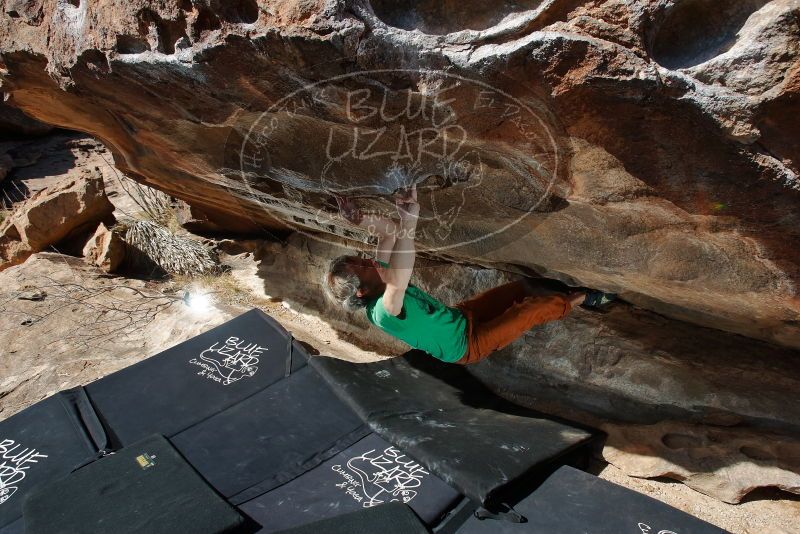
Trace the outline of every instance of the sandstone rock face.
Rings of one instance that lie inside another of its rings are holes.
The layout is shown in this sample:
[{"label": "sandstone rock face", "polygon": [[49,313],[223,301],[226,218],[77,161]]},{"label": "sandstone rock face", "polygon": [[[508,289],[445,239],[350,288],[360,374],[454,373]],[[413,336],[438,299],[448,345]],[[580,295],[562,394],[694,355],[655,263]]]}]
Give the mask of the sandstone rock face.
[{"label": "sandstone rock face", "polygon": [[[578,312],[567,321],[536,330],[504,353],[475,367],[474,373],[511,399],[602,426],[621,443],[649,439],[641,448],[664,460],[645,469],[638,460],[628,471],[673,476],[722,499],[736,500],[752,486],[794,487],[799,464],[753,459],[760,435],[797,437],[800,245],[800,120],[799,0],[538,0],[510,2],[392,2],[388,0],[174,1],[117,0],[68,2],[5,0],[0,27],[3,90],[14,105],[44,122],[92,133],[108,144],[121,171],[190,203],[223,229],[315,231],[297,243],[298,253],[263,254],[269,295],[292,293],[352,335],[399,351],[401,346],[322,303],[318,283],[326,259],[366,242],[369,236],[332,215],[333,193],[353,195],[365,211],[387,212],[393,190],[416,182],[422,206],[418,247],[433,263],[421,262],[420,284],[450,302],[504,281],[508,273],[533,274],[618,292],[629,305],[600,318]],[[723,463],[706,466],[704,448],[726,429],[742,427],[746,437],[727,440]],[[778,471],[743,469],[728,480],[729,467],[739,461],[773,466]],[[692,428],[636,432],[628,428],[659,425],[673,420]],[[668,434],[703,436],[693,440],[660,440]]]},{"label": "sandstone rock face", "polygon": [[182,227],[188,231],[196,234],[213,233],[228,233],[235,232],[235,229],[230,228],[223,224],[216,224],[209,215],[198,208],[194,207],[183,201],[176,201],[174,211],[177,221]]},{"label": "sandstone rock face", "polygon": [[20,110],[4,103],[0,101],[0,137],[17,138],[24,137],[39,136],[44,135],[52,131],[53,127],[36,120],[28,116]]},{"label": "sandstone rock face", "polygon": [[93,236],[87,242],[83,250],[84,259],[90,264],[97,266],[105,272],[110,273],[117,272],[122,265],[125,259],[126,245],[121,236],[101,223],[98,227]]},{"label": "sandstone rock face", "polygon": [[434,256],[502,267],[515,266],[569,282],[616,291],[628,301],[666,316],[799,348],[797,283],[800,260],[797,97],[800,86],[798,0],[596,0],[535,0],[520,2],[393,2],[381,0],[238,1],[228,2],[118,0],[70,2],[5,0],[1,28],[3,88],[14,105],[45,122],[93,133],[109,145],[121,170],[211,213],[223,227],[275,229],[290,226],[364,240],[354,229],[326,218],[333,190],[361,196],[366,208],[386,210],[389,192],[411,182],[419,183],[424,211],[420,242]]},{"label": "sandstone rock face", "polygon": [[41,190],[71,180],[80,180],[86,172],[102,176],[106,194],[115,207],[114,217],[143,217],[140,196],[151,197],[153,192],[126,177],[115,167],[112,155],[102,143],[85,134],[78,132],[59,131],[46,136],[30,139],[20,139],[0,142],[0,153],[4,152],[12,158],[13,174],[3,186],[3,197],[7,204],[11,201],[16,203]]},{"label": "sandstone rock face", "polygon": [[[772,486],[800,494],[800,478],[791,459],[800,456],[800,446],[796,440],[766,432],[757,432],[733,428],[711,428],[701,425],[693,426],[670,421],[652,425],[626,426],[609,424],[603,427],[610,434],[603,451],[603,458],[633,476],[646,477],[666,476],[686,481],[693,488],[731,503],[737,503],[748,493],[760,484],[754,481],[769,481]],[[706,466],[704,472],[698,466]]]},{"label": "sandstone rock face", "polygon": [[107,218],[112,214],[114,207],[106,197],[102,177],[88,171],[82,178],[63,181],[36,193],[15,209],[11,215],[0,223],[0,271],[22,262],[35,252],[41,251],[78,231],[85,229],[87,225]]}]

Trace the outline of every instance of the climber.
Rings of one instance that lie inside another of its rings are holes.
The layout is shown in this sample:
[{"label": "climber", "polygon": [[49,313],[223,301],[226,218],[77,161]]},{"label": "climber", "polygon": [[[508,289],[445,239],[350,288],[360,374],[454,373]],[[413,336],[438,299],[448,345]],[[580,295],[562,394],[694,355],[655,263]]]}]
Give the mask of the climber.
[{"label": "climber", "polygon": [[340,216],[352,223],[369,230],[378,240],[375,260],[350,255],[340,256],[331,262],[324,285],[329,297],[349,311],[364,309],[370,322],[391,335],[446,362],[472,364],[511,343],[535,325],[563,318],[576,306],[603,308],[615,295],[594,291],[575,291],[564,294],[536,295],[534,287],[524,279],[496,287],[453,306],[447,306],[409,282],[415,265],[415,232],[419,215],[419,208],[415,186],[396,194],[395,201],[400,221],[373,215],[365,216],[349,198],[336,196]]}]

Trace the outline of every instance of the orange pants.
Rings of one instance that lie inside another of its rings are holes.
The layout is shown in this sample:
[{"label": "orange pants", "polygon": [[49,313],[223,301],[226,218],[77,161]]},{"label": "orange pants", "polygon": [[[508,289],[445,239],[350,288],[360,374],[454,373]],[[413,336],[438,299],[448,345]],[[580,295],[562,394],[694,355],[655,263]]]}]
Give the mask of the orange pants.
[{"label": "orange pants", "polygon": [[563,318],[571,311],[571,305],[568,299],[563,295],[533,296],[528,295],[524,282],[519,280],[489,290],[456,305],[464,314],[468,322],[468,346],[467,353],[455,363],[464,364],[472,364],[486,357],[493,352],[507,346],[535,325]]}]

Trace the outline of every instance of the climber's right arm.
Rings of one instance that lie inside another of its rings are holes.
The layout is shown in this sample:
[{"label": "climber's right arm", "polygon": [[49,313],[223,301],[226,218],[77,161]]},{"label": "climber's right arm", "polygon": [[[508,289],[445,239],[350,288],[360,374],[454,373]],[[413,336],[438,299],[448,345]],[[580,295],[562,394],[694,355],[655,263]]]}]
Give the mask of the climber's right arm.
[{"label": "climber's right arm", "polygon": [[417,201],[416,190],[414,186],[395,201],[400,217],[400,223],[388,268],[382,274],[386,287],[383,296],[383,306],[389,314],[396,316],[401,313],[405,295],[414,267],[416,254],[414,241],[416,228],[419,215],[419,205]]}]

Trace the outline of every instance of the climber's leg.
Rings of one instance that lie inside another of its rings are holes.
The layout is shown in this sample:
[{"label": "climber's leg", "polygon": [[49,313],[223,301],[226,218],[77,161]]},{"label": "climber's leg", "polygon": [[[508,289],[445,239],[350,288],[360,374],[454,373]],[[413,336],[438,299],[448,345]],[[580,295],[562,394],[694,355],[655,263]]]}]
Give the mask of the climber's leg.
[{"label": "climber's leg", "polygon": [[528,296],[510,306],[498,316],[488,320],[477,319],[474,313],[466,313],[470,324],[468,331],[468,349],[466,355],[456,362],[464,365],[474,363],[484,358],[493,352],[506,346],[518,338],[535,325],[563,318],[569,313],[573,305],[570,297],[563,295],[552,295],[548,296]]},{"label": "climber's leg", "polygon": [[595,290],[588,290],[586,293],[586,298],[581,306],[587,309],[602,311],[607,310],[607,305],[616,300],[617,295],[613,293],[607,293]]},{"label": "climber's leg", "polygon": [[473,320],[484,322],[492,319],[500,315],[504,312],[511,306],[522,301],[530,294],[527,283],[522,279],[487,290],[456,305],[460,309],[465,312],[465,315],[470,315]]}]

